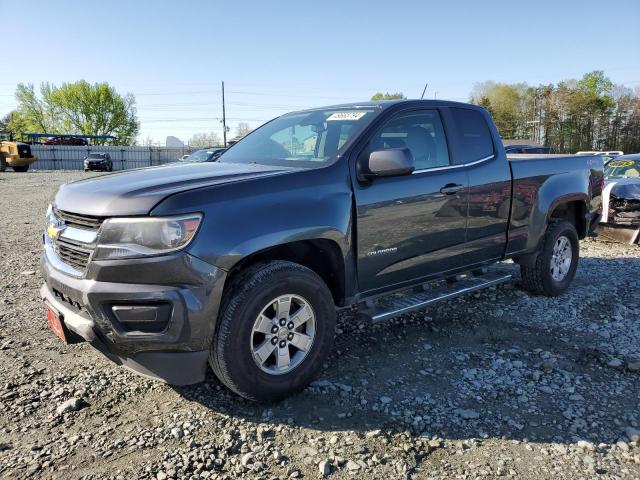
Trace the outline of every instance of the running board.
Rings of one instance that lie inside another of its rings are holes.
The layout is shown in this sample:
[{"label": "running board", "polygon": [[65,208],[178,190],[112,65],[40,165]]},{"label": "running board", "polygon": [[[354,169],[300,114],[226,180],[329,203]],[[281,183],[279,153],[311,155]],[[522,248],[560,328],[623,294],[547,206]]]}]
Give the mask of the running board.
[{"label": "running board", "polygon": [[470,275],[460,276],[437,283],[433,287],[425,286],[425,292],[400,297],[395,295],[373,302],[368,302],[365,308],[360,309],[360,313],[370,318],[372,322],[379,322],[410,312],[424,308],[433,304],[503,283],[512,279],[514,275],[505,271],[490,271],[477,275]]}]

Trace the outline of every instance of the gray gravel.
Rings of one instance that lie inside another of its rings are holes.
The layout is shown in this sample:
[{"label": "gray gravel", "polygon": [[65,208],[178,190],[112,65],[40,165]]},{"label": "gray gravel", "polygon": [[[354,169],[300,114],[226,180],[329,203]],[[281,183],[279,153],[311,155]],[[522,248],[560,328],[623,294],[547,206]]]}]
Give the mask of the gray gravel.
[{"label": "gray gravel", "polygon": [[640,478],[640,247],[590,241],[581,242],[582,258],[573,288],[562,298],[530,297],[511,283],[373,327],[349,315],[341,315],[335,349],[322,375],[305,392],[278,404],[258,407],[231,394],[211,375],[202,385],[177,389],[141,378],[115,366],[86,345],[63,346],[48,329],[38,294],[40,242],[45,207],[60,183],[87,176],[80,172],[0,173],[0,252],[0,476],[11,478],[151,478],[155,479],[242,478],[417,478]]}]

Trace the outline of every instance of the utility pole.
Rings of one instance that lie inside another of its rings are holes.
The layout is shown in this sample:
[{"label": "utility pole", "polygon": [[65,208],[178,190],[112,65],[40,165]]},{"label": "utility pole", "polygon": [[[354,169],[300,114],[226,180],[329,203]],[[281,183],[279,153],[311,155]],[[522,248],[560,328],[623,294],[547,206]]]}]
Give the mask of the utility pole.
[{"label": "utility pole", "polygon": [[227,148],[227,140],[226,136],[227,132],[226,122],[225,103],[224,81],[222,81],[222,110],[223,118],[222,116],[223,130],[223,136],[224,148]]},{"label": "utility pole", "polygon": [[421,97],[421,99],[423,99],[427,89],[428,85],[428,83],[426,83],[423,90]]}]

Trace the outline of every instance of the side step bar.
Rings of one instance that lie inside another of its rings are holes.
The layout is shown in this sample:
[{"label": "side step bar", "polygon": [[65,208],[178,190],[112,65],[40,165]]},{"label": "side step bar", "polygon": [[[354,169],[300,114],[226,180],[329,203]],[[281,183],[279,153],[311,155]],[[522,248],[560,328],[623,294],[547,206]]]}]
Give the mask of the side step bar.
[{"label": "side step bar", "polygon": [[379,322],[410,312],[421,309],[433,304],[506,282],[513,278],[512,273],[505,271],[490,271],[475,276],[470,274],[462,277],[456,277],[456,281],[444,281],[437,283],[432,287],[427,286],[425,291],[417,294],[401,296],[397,294],[372,302],[368,302],[365,308],[360,309],[360,313],[369,317],[374,322]]}]

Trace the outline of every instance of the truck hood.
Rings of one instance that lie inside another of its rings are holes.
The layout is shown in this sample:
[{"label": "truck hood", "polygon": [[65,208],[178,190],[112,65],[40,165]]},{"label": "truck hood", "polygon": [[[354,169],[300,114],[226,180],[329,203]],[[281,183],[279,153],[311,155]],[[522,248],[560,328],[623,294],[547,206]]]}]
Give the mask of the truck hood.
[{"label": "truck hood", "polygon": [[172,194],[198,188],[280,174],[299,170],[294,168],[249,164],[215,163],[194,163],[190,164],[175,164],[134,170],[87,179],[65,184],[59,189],[54,202],[58,209],[75,213],[96,216],[113,216],[146,215],[161,201]]}]

